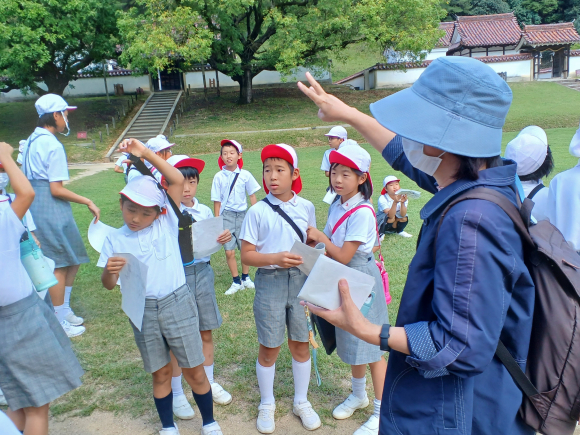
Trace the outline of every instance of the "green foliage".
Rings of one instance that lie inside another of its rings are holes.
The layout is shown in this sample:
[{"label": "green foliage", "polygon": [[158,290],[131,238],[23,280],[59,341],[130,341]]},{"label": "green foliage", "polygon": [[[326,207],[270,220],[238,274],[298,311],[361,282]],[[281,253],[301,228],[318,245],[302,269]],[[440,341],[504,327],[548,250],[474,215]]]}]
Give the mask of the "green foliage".
[{"label": "green foliage", "polygon": [[0,0],[0,75],[8,79],[7,86],[0,85],[5,92],[11,87],[31,91],[41,94],[47,92],[37,86],[37,82],[44,82],[50,92],[61,94],[72,79],[82,70],[92,63],[114,57],[116,26],[115,12],[116,6],[115,0]]},{"label": "green foliage", "polygon": [[558,8],[558,0],[523,0],[522,5],[529,10],[536,13],[541,17],[543,22],[552,22],[552,18],[554,14]]},{"label": "green foliage", "polygon": [[472,15],[483,15],[498,14],[510,12],[510,7],[506,1],[500,0],[473,0],[472,3]]}]

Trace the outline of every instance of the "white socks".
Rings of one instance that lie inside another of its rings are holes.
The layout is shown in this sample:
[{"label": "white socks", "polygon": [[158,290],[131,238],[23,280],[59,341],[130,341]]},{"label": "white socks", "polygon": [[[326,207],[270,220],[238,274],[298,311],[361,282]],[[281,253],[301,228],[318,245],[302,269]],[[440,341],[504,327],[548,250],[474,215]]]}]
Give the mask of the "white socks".
[{"label": "white socks", "polygon": [[65,307],[65,309],[70,309],[70,298],[72,290],[72,286],[65,286],[65,294],[63,307]]},{"label": "white socks", "polygon": [[362,378],[357,378],[353,377],[351,378],[353,395],[362,400],[367,396],[366,389],[366,377],[363,376]]},{"label": "white socks", "polygon": [[59,323],[63,322],[70,309],[66,309],[64,305],[60,305],[62,306],[54,306],[55,314]]},{"label": "white socks", "polygon": [[275,373],[275,364],[270,367],[265,367],[261,366],[257,359],[256,364],[256,370],[261,398],[261,404],[264,405],[268,404],[272,405],[276,404],[275,403],[273,388]]},{"label": "white socks", "polygon": [[381,402],[382,401],[375,398],[373,402],[374,408],[373,416],[374,415],[380,417]]},{"label": "white socks", "polygon": [[171,385],[173,394],[173,398],[184,394],[183,388],[182,385],[182,375],[178,375],[180,376],[172,377],[171,381]]},{"label": "white socks", "polygon": [[213,364],[209,366],[204,366],[204,369],[207,377],[210,384],[214,383],[214,364]]},{"label": "white socks", "polygon": [[299,362],[293,359],[292,360],[292,367],[294,382],[295,389],[294,404],[296,405],[307,401],[307,396],[311,372],[311,360],[309,359],[305,362]]}]

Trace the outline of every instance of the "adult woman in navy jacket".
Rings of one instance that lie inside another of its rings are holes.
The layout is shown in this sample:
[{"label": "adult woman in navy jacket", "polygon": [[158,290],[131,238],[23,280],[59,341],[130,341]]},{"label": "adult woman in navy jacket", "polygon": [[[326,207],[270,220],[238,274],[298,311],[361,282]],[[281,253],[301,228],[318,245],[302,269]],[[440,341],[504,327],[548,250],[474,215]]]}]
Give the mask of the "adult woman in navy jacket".
[{"label": "adult woman in navy jacket", "polygon": [[511,90],[490,67],[472,58],[444,57],[433,61],[414,86],[370,105],[374,120],[327,94],[313,79],[311,88],[299,86],[320,108],[319,115],[323,120],[349,122],[374,146],[394,169],[401,171],[434,196],[421,211],[423,225],[417,251],[411,263],[395,327],[370,325],[351,302],[346,281],[341,284],[342,307],[334,311],[325,311],[312,307],[313,312],[365,340],[390,349],[381,413],[380,434],[513,435],[533,435],[534,431],[523,422],[517,413],[523,396],[494,353],[500,338],[523,368],[526,361],[531,330],[534,301],[534,285],[523,261],[522,243],[511,220],[497,205],[483,200],[468,200],[454,206],[443,221],[437,243],[435,237],[443,211],[454,198],[472,188],[483,186],[497,190],[516,203],[516,164],[500,160],[502,127],[512,99]]}]

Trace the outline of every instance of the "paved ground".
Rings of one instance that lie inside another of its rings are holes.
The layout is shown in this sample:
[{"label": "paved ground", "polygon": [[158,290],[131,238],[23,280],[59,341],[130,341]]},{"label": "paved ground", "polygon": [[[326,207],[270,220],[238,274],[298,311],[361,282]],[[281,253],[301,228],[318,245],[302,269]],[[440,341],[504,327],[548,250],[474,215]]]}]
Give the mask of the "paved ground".
[{"label": "paved ground", "polygon": [[67,167],[70,169],[78,169],[82,171],[70,179],[66,184],[84,177],[93,175],[99,172],[110,169],[114,168],[114,162],[108,162],[106,163],[87,163],[71,164]]}]

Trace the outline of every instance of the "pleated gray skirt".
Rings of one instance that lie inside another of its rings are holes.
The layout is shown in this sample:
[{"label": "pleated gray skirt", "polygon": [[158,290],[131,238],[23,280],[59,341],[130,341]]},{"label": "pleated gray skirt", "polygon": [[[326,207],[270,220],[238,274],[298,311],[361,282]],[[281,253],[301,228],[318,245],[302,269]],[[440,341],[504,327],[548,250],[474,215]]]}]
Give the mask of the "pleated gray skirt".
[{"label": "pleated gray skirt", "polygon": [[37,228],[35,233],[41,244],[41,248],[45,256],[54,260],[56,268],[78,265],[82,263],[88,263],[89,259],[78,228],[74,220],[70,203],[54,197],[50,190],[50,183],[46,180],[30,180],[36,195],[30,209]]}]

